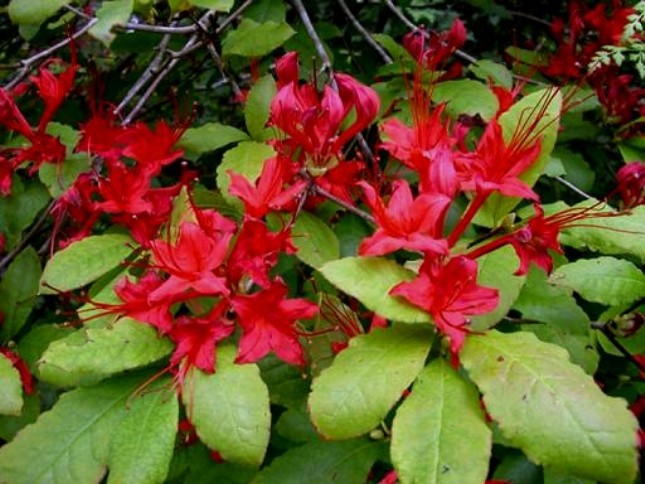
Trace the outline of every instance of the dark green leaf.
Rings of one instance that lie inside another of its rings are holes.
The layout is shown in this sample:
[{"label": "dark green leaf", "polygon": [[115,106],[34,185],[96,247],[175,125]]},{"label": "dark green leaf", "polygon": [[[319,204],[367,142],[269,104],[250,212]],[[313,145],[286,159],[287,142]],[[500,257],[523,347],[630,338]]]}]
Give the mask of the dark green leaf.
[{"label": "dark green leaf", "polygon": [[324,221],[309,212],[302,211],[298,216],[292,230],[292,240],[294,245],[298,250],[296,256],[305,263],[314,268],[319,268],[328,262],[338,259],[340,255],[339,242],[334,233]]},{"label": "dark green leaf", "polygon": [[422,369],[433,339],[431,329],[425,326],[400,325],[386,329],[378,329],[364,335],[360,335],[350,340],[349,347],[339,353],[331,366],[326,369],[314,380],[308,404],[313,423],[319,432],[328,438],[345,439],[359,436],[368,432],[379,424],[419,373]]},{"label": "dark green leaf", "polygon": [[242,131],[236,128],[218,123],[213,122],[197,127],[188,129],[183,135],[178,143],[178,146],[188,151],[199,154],[221,148],[229,144],[248,139],[248,135]]},{"label": "dark green leaf", "polygon": [[6,238],[6,248],[10,250],[18,243],[22,235],[22,231],[29,227],[39,213],[47,204],[50,199],[50,196],[46,188],[39,181],[29,181],[24,184],[15,176],[11,193],[8,197],[0,198],[0,224],[1,230]]},{"label": "dark green leaf", "polygon": [[263,23],[258,23],[245,17],[236,29],[230,32],[225,38],[222,44],[222,52],[224,56],[233,55],[238,55],[248,57],[259,57],[269,53],[280,46],[296,32],[287,24],[283,22],[277,23],[270,20]]},{"label": "dark green leaf", "polygon": [[8,340],[19,332],[25,323],[32,309],[38,291],[41,274],[40,261],[37,252],[29,245],[16,257],[3,275],[0,281],[0,312],[4,318],[0,330],[0,339]]},{"label": "dark green leaf", "polygon": [[273,78],[270,74],[264,76],[257,81],[255,83],[249,92],[245,105],[244,110],[245,123],[249,132],[254,139],[262,141],[267,138],[265,128],[267,122],[269,118],[271,102],[277,91],[276,85]]},{"label": "dark green leaf", "polygon": [[0,353],[0,415],[11,415],[15,416],[20,415],[23,405],[22,390],[22,386],[19,372],[4,354]]}]

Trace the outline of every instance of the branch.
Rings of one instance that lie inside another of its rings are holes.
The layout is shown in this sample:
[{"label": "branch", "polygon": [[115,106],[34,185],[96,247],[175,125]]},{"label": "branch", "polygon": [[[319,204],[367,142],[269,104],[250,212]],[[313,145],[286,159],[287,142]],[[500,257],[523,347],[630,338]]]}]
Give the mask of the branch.
[{"label": "branch", "polygon": [[587,199],[593,200],[594,198],[565,179],[559,176],[556,176],[553,178],[563,185],[567,187],[578,194]]},{"label": "branch", "polygon": [[354,214],[361,218],[373,226],[377,224],[373,216],[362,210],[352,205],[337,197],[331,193],[317,185],[312,184],[311,189],[312,193],[314,193],[327,199],[333,202],[342,207],[349,212]]},{"label": "branch", "polygon": [[363,37],[368,44],[378,53],[386,64],[392,64],[393,60],[381,46],[373,39],[371,35],[351,12],[344,0],[338,0],[339,4],[350,21]]}]

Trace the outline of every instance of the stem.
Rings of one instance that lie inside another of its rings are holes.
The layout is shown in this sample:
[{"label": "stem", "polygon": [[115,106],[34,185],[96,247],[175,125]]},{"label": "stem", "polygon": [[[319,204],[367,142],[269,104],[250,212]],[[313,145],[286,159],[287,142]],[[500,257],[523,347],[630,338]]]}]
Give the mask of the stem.
[{"label": "stem", "polygon": [[470,223],[476,214],[488,197],[488,194],[482,195],[478,194],[471,202],[448,238],[448,243],[450,247],[453,247]]},{"label": "stem", "polygon": [[338,0],[338,2],[344,12],[356,30],[358,30],[365,40],[380,56],[386,64],[392,64],[393,60],[381,46],[373,39],[371,35],[352,13],[347,5],[344,0]]},{"label": "stem", "polygon": [[565,179],[559,176],[555,176],[554,179],[555,179],[559,182],[578,194],[587,199],[593,200],[594,198],[571,183]]},{"label": "stem", "polygon": [[337,197],[331,193],[317,185],[313,184],[311,188],[312,192],[329,200],[333,202],[342,207],[349,212],[361,218],[367,222],[372,225],[376,225],[376,222],[373,216],[362,210],[352,205]]},{"label": "stem", "polygon": [[601,331],[620,353],[621,353],[632,363],[638,368],[640,372],[645,372],[645,366],[637,359],[619,342],[615,336],[608,327],[608,323],[592,323],[592,328]]}]

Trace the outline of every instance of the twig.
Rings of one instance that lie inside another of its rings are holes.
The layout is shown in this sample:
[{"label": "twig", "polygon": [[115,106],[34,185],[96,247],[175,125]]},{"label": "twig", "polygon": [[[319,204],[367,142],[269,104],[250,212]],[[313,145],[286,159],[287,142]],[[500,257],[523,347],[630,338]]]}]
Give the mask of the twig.
[{"label": "twig", "polygon": [[378,53],[386,64],[392,64],[393,60],[381,46],[373,39],[371,35],[363,26],[353,14],[347,5],[344,0],[338,0],[339,4],[350,21],[363,37],[368,44]]},{"label": "twig", "polygon": [[506,10],[510,15],[523,18],[539,23],[548,27],[552,26],[549,22],[543,19],[533,15],[518,11],[510,10]]},{"label": "twig", "polygon": [[28,74],[30,70],[44,59],[52,55],[56,51],[66,46],[79,37],[85,34],[98,20],[94,19],[87,23],[72,35],[60,41],[46,49],[24,60],[20,61],[21,69],[16,75],[5,87],[6,90],[10,90],[14,87]]},{"label": "twig", "polygon": [[587,199],[595,199],[565,179],[559,176],[558,176],[553,177],[553,178],[570,189],[583,197]]},{"label": "twig", "polygon": [[367,222],[372,225],[377,225],[374,217],[362,210],[348,203],[329,192],[318,185],[312,184],[311,189],[312,192],[325,198],[333,202],[342,207],[346,210],[358,216]]},{"label": "twig", "polygon": [[615,336],[608,327],[608,323],[592,323],[592,328],[601,331],[617,350],[621,353],[631,362],[638,368],[640,372],[645,372],[645,366],[636,358],[619,342]]}]

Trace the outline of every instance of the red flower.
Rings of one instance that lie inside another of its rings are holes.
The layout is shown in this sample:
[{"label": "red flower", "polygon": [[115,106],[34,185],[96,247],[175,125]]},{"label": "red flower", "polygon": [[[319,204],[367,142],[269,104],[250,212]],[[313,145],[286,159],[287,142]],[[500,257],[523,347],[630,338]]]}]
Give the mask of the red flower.
[{"label": "red flower", "polygon": [[98,155],[102,157],[107,161],[116,161],[121,154],[123,147],[119,141],[123,135],[125,129],[116,124],[114,117],[109,109],[104,111],[95,111],[89,121],[81,125],[81,138],[77,144],[75,151],[89,153]]},{"label": "red flower", "polygon": [[[53,116],[69,93],[72,89],[74,85],[75,74],[79,67],[76,61],[75,51],[73,49],[71,63],[62,73],[57,76],[45,67],[41,67],[38,75],[29,77],[37,89],[39,97],[45,102],[45,109],[39,121],[38,131],[42,133]],[[48,63],[61,63],[61,60],[53,60]]]},{"label": "red flower", "polygon": [[391,295],[402,296],[411,303],[427,311],[431,315],[438,330],[450,337],[450,348],[453,355],[457,355],[464,342],[468,315],[484,314],[493,310],[497,307],[499,300],[498,290],[477,285],[477,262],[464,256],[458,256],[450,259],[446,262],[441,258],[426,258],[420,269],[418,277],[412,281],[399,284],[390,291]]},{"label": "red flower", "polygon": [[159,239],[152,242],[151,247],[154,267],[170,274],[169,278],[159,287],[152,291],[149,295],[150,302],[154,304],[164,300],[170,300],[175,296],[189,289],[204,295],[228,295],[229,291],[226,285],[226,278],[215,275],[214,270],[220,267],[226,256],[232,235],[228,233],[221,234],[217,237],[206,234],[200,226],[190,222],[183,222],[180,226],[178,238],[174,245]]},{"label": "red flower", "polygon": [[140,164],[147,173],[154,175],[160,171],[161,167],[174,161],[183,155],[183,150],[173,150],[174,145],[178,142],[186,128],[172,128],[163,121],[158,121],[154,130],[150,129],[147,124],[140,122],[128,127],[122,135],[120,140],[124,145],[122,154],[135,160]]},{"label": "red flower", "polygon": [[229,193],[240,198],[244,203],[246,216],[253,218],[261,218],[270,211],[281,209],[293,201],[306,187],[306,182],[302,180],[296,182],[290,187],[285,189],[284,185],[293,179],[293,173],[291,169],[289,160],[278,155],[265,161],[261,174],[254,186],[243,176],[231,171],[227,172],[231,179]]},{"label": "red flower", "polygon": [[318,311],[318,306],[304,299],[285,299],[287,292],[287,287],[279,278],[267,288],[248,296],[238,295],[233,298],[231,304],[237,315],[243,333],[239,345],[238,355],[236,359],[236,363],[248,363],[257,361],[272,351],[281,359],[289,364],[303,365],[304,361],[302,348],[298,340],[298,333],[295,325],[297,319],[311,319]]},{"label": "red flower", "polygon": [[108,162],[108,177],[99,179],[98,192],[105,200],[96,204],[97,209],[107,213],[122,213],[135,214],[151,211],[152,205],[149,201],[143,200],[149,188],[149,177],[142,170],[137,167],[131,168],[118,161]]},{"label": "red flower", "polygon": [[635,161],[622,166],[617,173],[616,178],[618,185],[617,190],[622,200],[623,208],[632,208],[645,203],[645,163],[641,161]]},{"label": "red flower", "polygon": [[368,238],[363,240],[359,248],[359,254],[364,255],[383,255],[400,249],[404,249],[445,254],[448,248],[446,241],[442,239],[442,221],[452,199],[443,196],[423,194],[414,199],[410,187],[406,181],[397,179],[394,183],[393,192],[387,207],[371,185],[363,181],[358,184],[364,190],[366,202],[372,211],[378,227],[375,233]]},{"label": "red flower", "polygon": [[11,191],[12,181],[14,171],[14,167],[12,162],[0,154],[0,197],[4,197],[9,195]]},{"label": "red flower", "polygon": [[17,106],[11,95],[1,88],[0,89],[0,124],[9,130],[14,131],[28,138],[32,133],[32,128],[26,120]]},{"label": "red flower", "polygon": [[449,31],[439,33],[418,29],[405,35],[403,38],[402,43],[405,48],[419,64],[423,65],[431,71],[435,71],[444,64],[451,55],[465,43],[467,34],[464,24],[457,18],[453,23]]}]

